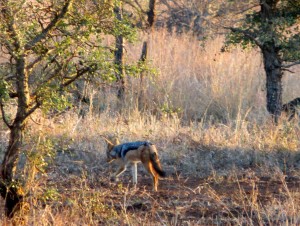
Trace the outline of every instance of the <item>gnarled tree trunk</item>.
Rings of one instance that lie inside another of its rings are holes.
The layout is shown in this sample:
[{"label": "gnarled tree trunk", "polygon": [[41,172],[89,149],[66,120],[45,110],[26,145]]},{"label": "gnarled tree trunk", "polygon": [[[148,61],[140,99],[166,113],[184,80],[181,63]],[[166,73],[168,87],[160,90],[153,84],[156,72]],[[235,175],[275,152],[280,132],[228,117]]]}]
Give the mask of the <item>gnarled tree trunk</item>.
[{"label": "gnarled tree trunk", "polygon": [[22,134],[24,126],[22,122],[17,122],[11,129],[9,144],[2,164],[1,173],[1,195],[5,200],[5,210],[6,216],[11,217],[13,216],[13,214],[18,207],[23,198],[23,195],[19,193],[18,185],[16,179],[14,178],[15,170],[19,156],[22,144]]},{"label": "gnarled tree trunk", "polygon": [[1,195],[5,200],[5,208],[7,216],[12,217],[14,212],[19,205],[18,205],[23,198],[22,194],[19,193],[18,181],[15,177],[15,168],[17,164],[22,146],[22,136],[26,123],[26,119],[30,112],[30,108],[29,104],[30,100],[29,93],[28,80],[28,76],[25,69],[25,60],[24,56],[20,56],[16,61],[16,79],[17,77],[16,85],[18,100],[18,106],[16,116],[12,124],[8,125],[10,130],[10,135],[9,144],[6,151],[2,164],[1,169],[1,176],[0,191]]},{"label": "gnarled tree trunk", "polygon": [[282,102],[282,78],[283,74],[280,61],[279,60],[275,51],[271,51],[267,49],[263,49],[263,53],[264,65],[266,73],[266,77],[267,105],[267,109],[274,119],[274,121],[277,125],[279,118],[281,114]]},{"label": "gnarled tree trunk", "polygon": [[269,35],[269,40],[267,41],[260,47],[262,52],[264,62],[264,66],[266,74],[267,103],[267,111],[273,116],[274,121],[276,125],[281,114],[282,102],[282,78],[283,74],[282,67],[282,63],[281,59],[279,55],[279,50],[276,46],[274,41],[273,32],[274,28],[271,22],[274,14],[276,10],[276,6],[279,0],[260,0],[261,4],[261,9],[260,13],[262,20],[266,23],[265,32]]}]

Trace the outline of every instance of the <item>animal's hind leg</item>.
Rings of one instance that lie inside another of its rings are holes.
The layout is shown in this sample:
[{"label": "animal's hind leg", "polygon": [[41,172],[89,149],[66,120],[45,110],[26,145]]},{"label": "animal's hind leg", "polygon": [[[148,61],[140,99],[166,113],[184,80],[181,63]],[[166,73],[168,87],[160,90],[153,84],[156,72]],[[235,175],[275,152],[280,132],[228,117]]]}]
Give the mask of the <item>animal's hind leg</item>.
[{"label": "animal's hind leg", "polygon": [[152,164],[149,162],[143,162],[143,164],[146,170],[151,174],[153,181],[153,190],[156,191],[157,191],[158,183],[158,176],[154,169],[153,168]]}]

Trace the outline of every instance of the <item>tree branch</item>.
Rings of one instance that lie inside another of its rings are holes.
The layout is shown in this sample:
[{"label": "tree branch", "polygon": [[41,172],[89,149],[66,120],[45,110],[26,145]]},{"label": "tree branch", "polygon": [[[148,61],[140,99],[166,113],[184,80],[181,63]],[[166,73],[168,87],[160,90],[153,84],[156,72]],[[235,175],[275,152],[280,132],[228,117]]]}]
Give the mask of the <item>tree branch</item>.
[{"label": "tree branch", "polygon": [[255,34],[249,31],[240,29],[238,28],[229,27],[225,27],[223,28],[228,29],[235,33],[240,33],[244,35],[244,36],[248,38],[255,43],[258,47],[263,48],[263,44],[257,40]]},{"label": "tree branch", "polygon": [[25,45],[25,50],[28,50],[32,48],[37,43],[44,39],[47,36],[51,29],[55,27],[58,21],[64,17],[68,11],[70,5],[72,1],[73,0],[65,0],[65,4],[61,10],[61,12],[60,13],[55,15],[53,19],[43,31],[26,44]]},{"label": "tree branch", "polygon": [[9,43],[8,41],[4,42],[6,46],[6,47],[11,55],[12,56],[16,59],[16,55],[13,53],[20,49],[20,43],[17,32],[16,32],[14,24],[14,15],[12,15],[12,13],[9,9],[8,2],[4,2],[1,8],[1,14],[3,15],[4,21],[1,22],[7,25],[7,35],[13,40],[13,44]]},{"label": "tree branch", "polygon": [[285,68],[289,68],[296,65],[300,64],[300,61],[296,61],[296,62],[286,65],[283,65],[280,67]]},{"label": "tree branch", "polygon": [[293,74],[294,72],[295,74],[295,72],[289,69],[283,68],[282,69],[283,71],[287,71]]},{"label": "tree branch", "polygon": [[4,106],[2,100],[0,100],[0,104],[2,116],[2,118],[4,122],[8,128],[12,128],[12,125],[9,123],[7,118],[5,114]]},{"label": "tree branch", "polygon": [[9,93],[9,97],[12,98],[17,98],[18,97],[18,93],[14,92],[10,92],[12,93]]},{"label": "tree branch", "polygon": [[48,49],[44,51],[45,52],[40,54],[42,55],[37,56],[32,62],[27,65],[26,70],[29,70],[33,68],[33,67],[47,56],[49,56],[50,53],[53,52],[54,49],[52,48],[48,48]]},{"label": "tree branch", "polygon": [[237,13],[236,12],[236,16],[238,14],[242,14],[242,15],[248,11],[260,6],[260,5],[258,2],[257,4],[253,4],[252,7],[250,4],[250,6],[243,9],[240,9],[242,10]]},{"label": "tree branch", "polygon": [[33,68],[36,64],[42,60],[44,56],[41,55],[39,56],[33,61],[29,64],[27,65],[26,70],[29,70]]},{"label": "tree branch", "polygon": [[[58,66],[50,76],[42,81],[36,86],[38,87],[42,87],[42,86],[50,81],[55,78],[58,74],[63,68],[62,67],[57,61],[55,58],[55,56],[51,61],[51,63],[55,62],[57,66]],[[36,90],[30,95],[33,96],[37,96],[37,90]]]},{"label": "tree branch", "polygon": [[25,119],[29,116],[37,109],[41,106],[41,104],[38,100],[35,105],[30,109],[29,110],[25,115],[25,118],[23,119]]},{"label": "tree branch", "polygon": [[77,71],[76,75],[75,75],[71,77],[70,78],[70,79],[61,85],[64,87],[65,87],[69,85],[75,81],[77,79],[86,73],[95,71],[97,67],[96,68],[96,64],[93,64],[89,66],[78,70]]},{"label": "tree branch", "polygon": [[17,76],[9,74],[7,75],[6,76],[4,79],[6,81],[12,80]]},{"label": "tree branch", "polygon": [[139,11],[145,14],[146,13],[143,9],[140,4],[137,0],[135,0],[135,2],[137,6],[136,7],[132,1],[125,0],[124,3],[128,4],[130,6],[138,11]]},{"label": "tree branch", "polygon": [[7,38],[3,37],[5,36],[0,35],[0,39],[3,46],[5,47],[9,54],[15,58],[17,56],[14,54],[13,47],[7,40]]}]

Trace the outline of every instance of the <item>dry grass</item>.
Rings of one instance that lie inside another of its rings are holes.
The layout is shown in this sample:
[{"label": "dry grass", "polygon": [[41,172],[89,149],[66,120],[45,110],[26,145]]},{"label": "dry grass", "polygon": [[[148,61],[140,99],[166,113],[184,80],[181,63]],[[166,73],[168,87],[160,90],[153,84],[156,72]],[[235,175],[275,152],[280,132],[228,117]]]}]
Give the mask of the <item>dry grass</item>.
[{"label": "dry grass", "polygon": [[[222,38],[209,41],[205,50],[195,38],[170,36],[162,31],[154,34],[151,38],[149,57],[158,71],[158,75],[144,79],[144,87],[147,94],[143,102],[146,111],[138,111],[136,90],[139,90],[139,78],[129,80],[129,91],[126,106],[121,115],[115,111],[116,105],[113,90],[106,90],[105,98],[96,98],[99,90],[92,86],[88,87],[96,103],[84,119],[78,119],[77,112],[68,112],[56,118],[47,119],[38,112],[32,118],[41,120],[42,126],[30,121],[30,132],[26,138],[27,156],[31,161],[24,169],[23,174],[30,178],[24,188],[30,194],[20,213],[12,220],[4,218],[3,209],[0,209],[0,224],[5,225],[178,225],[202,225],[223,224],[246,225],[299,225],[300,186],[300,130],[298,121],[288,122],[283,119],[279,126],[272,126],[265,109],[264,75],[259,55],[255,50],[249,51],[234,50],[230,53],[220,53]],[[115,134],[123,141],[147,139],[153,142],[158,146],[163,165],[168,174],[168,178],[160,182],[158,194],[151,191],[151,180],[142,168],[139,169],[138,189],[132,189],[129,172],[126,172],[119,183],[111,182],[109,176],[111,172],[105,160],[105,145],[99,134]],[[299,80],[289,75],[284,80],[284,100],[289,100],[299,95]],[[138,59],[140,45],[127,47],[129,60]],[[4,126],[1,126],[1,152],[3,153],[8,137]],[[46,173],[39,172],[39,168],[46,168]]]}]

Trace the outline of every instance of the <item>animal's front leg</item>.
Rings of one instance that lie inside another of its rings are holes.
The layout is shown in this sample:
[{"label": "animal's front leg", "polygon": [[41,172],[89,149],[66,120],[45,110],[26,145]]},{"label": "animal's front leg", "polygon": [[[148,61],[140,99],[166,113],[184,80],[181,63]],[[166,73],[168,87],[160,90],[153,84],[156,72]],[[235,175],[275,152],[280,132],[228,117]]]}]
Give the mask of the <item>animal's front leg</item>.
[{"label": "animal's front leg", "polygon": [[137,163],[133,163],[132,166],[132,170],[133,184],[135,184],[136,186],[137,182]]},{"label": "animal's front leg", "polygon": [[113,175],[113,176],[117,182],[119,176],[126,170],[126,165],[123,163],[122,163],[117,170]]}]

